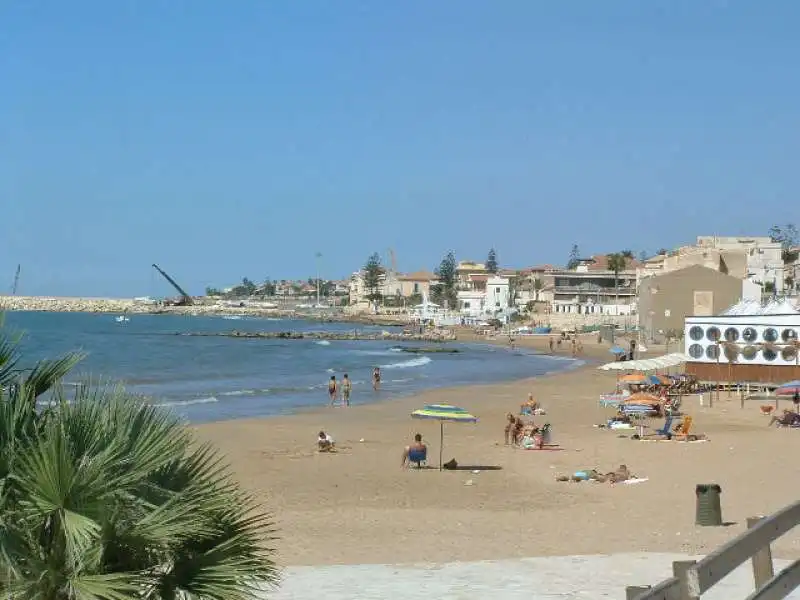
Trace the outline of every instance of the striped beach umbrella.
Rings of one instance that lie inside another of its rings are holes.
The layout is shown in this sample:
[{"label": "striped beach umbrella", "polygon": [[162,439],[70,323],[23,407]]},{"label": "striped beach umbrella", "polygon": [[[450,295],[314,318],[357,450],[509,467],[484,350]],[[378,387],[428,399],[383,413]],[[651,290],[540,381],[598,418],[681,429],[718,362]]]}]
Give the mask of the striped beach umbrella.
[{"label": "striped beach umbrella", "polygon": [[438,420],[440,423],[440,438],[439,467],[442,471],[443,441],[444,422],[447,421],[465,423],[475,423],[478,419],[464,409],[451,405],[437,404],[435,405],[428,405],[411,413],[411,417],[417,419],[423,419]]},{"label": "striped beach umbrella", "polygon": [[623,376],[618,380],[623,383],[639,384],[643,384],[647,382],[647,377],[643,374],[627,374]]},{"label": "striped beach umbrella", "polygon": [[777,388],[774,394],[784,396],[793,396],[796,392],[800,392],[800,380],[796,380],[782,384],[779,388]]}]

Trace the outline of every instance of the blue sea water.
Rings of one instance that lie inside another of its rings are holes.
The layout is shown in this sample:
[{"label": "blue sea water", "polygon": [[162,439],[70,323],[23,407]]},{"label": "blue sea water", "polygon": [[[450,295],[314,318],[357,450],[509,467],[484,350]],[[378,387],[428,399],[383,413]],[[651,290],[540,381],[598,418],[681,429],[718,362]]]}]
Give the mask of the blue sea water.
[{"label": "blue sea water", "polygon": [[[129,322],[117,323],[113,314],[12,312],[5,314],[5,329],[24,334],[21,341],[25,361],[56,357],[68,351],[81,350],[88,355],[68,380],[74,384],[88,377],[123,383],[129,392],[146,397],[152,403],[168,407],[195,423],[240,418],[276,415],[327,404],[327,382],[332,374],[339,379],[347,372],[353,382],[352,404],[385,401],[430,388],[502,381],[535,376],[577,366],[576,361],[497,346],[459,343],[460,353],[420,355],[401,352],[396,341],[334,341],[259,339],[174,335],[189,332],[268,331],[352,331],[354,324],[255,318],[232,320],[221,317],[204,317],[169,315],[131,315]],[[373,392],[370,382],[371,370],[381,366],[383,376],[380,392]],[[377,327],[358,326],[359,331],[381,330]]]}]

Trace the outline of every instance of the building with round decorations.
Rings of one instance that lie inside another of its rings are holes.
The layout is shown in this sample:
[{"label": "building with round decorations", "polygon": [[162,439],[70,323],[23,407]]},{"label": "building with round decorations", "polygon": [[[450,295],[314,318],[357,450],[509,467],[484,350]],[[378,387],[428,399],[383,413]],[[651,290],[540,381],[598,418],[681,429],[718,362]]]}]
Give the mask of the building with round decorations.
[{"label": "building with round decorations", "polygon": [[737,304],[718,316],[699,316],[687,317],[685,321],[685,353],[691,358],[686,364],[686,371],[705,381],[781,383],[800,378],[800,311],[788,301],[777,301],[764,306],[754,302],[744,302]]}]

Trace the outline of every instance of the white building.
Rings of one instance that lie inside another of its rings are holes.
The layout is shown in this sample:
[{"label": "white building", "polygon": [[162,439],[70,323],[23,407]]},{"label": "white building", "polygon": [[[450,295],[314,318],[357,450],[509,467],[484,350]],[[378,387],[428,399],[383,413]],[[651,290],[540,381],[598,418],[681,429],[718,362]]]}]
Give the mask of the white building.
[{"label": "white building", "polygon": [[784,295],[784,273],[783,250],[781,243],[773,241],[769,236],[742,237],[698,236],[697,241],[698,248],[712,248],[722,251],[739,251],[744,253],[746,257],[746,271],[745,278],[766,288],[772,286],[776,295]]},{"label": "white building", "polygon": [[457,292],[458,309],[461,314],[468,317],[483,318],[494,317],[508,312],[510,300],[510,279],[503,277],[491,276],[486,278],[485,285],[479,288],[467,289],[462,289]]}]

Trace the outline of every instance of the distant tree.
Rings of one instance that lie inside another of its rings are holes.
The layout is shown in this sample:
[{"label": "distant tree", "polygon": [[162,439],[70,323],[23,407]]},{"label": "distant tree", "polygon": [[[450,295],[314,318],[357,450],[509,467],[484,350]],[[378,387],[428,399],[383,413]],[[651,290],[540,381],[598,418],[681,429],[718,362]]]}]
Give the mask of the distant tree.
[{"label": "distant tree", "polygon": [[788,224],[782,227],[775,224],[768,232],[772,241],[781,244],[783,250],[782,257],[785,264],[794,263],[798,257],[798,253],[796,249],[800,243],[800,235],[797,228],[794,224]]},{"label": "distant tree", "polygon": [[442,305],[448,308],[455,308],[457,304],[457,265],[454,253],[450,251],[444,257],[435,273],[439,282],[431,289],[433,301]]},{"label": "distant tree", "polygon": [[764,292],[771,294],[775,294],[776,288],[775,283],[772,281],[767,281],[769,282],[764,283],[763,288]]},{"label": "distant tree", "polygon": [[496,252],[494,248],[490,248],[486,262],[486,268],[489,273],[496,274],[498,271],[498,266]]},{"label": "distant tree", "polygon": [[644,262],[647,260],[648,256],[646,252],[647,251],[642,250],[639,254],[639,260],[640,262]]},{"label": "distant tree", "polygon": [[568,261],[565,269],[573,270],[579,265],[580,257],[580,252],[579,248],[577,244],[573,244],[570,252]]},{"label": "distant tree", "polygon": [[785,285],[788,290],[793,290],[794,288],[795,280],[793,276],[790,275],[785,278]]},{"label": "distant tree", "polygon": [[629,260],[634,260],[634,254],[632,250],[628,249],[629,250],[624,250],[620,252],[620,254]]},{"label": "distant tree", "polygon": [[363,269],[363,276],[364,286],[367,292],[366,299],[373,304],[376,313],[382,298],[381,287],[385,277],[385,269],[382,264],[380,255],[376,252],[369,257]]},{"label": "distant tree", "polygon": [[331,281],[325,281],[321,283],[321,294],[324,296],[330,296],[334,294],[335,290],[335,283]]},{"label": "distant tree", "polygon": [[251,296],[255,294],[257,287],[255,283],[254,283],[245,276],[242,280],[241,287],[244,289],[247,296]]},{"label": "distant tree", "polygon": [[615,287],[615,303],[618,307],[619,302],[618,297],[618,289],[619,273],[627,268],[628,258],[623,253],[619,252],[607,255],[608,268],[614,273]]},{"label": "distant tree", "polygon": [[261,287],[262,292],[263,296],[268,297],[272,297],[276,295],[276,284],[267,277]]},{"label": "distant tree", "polygon": [[218,289],[213,287],[206,287],[205,291],[205,295],[208,297],[218,297],[223,295],[221,291],[221,290]]}]

